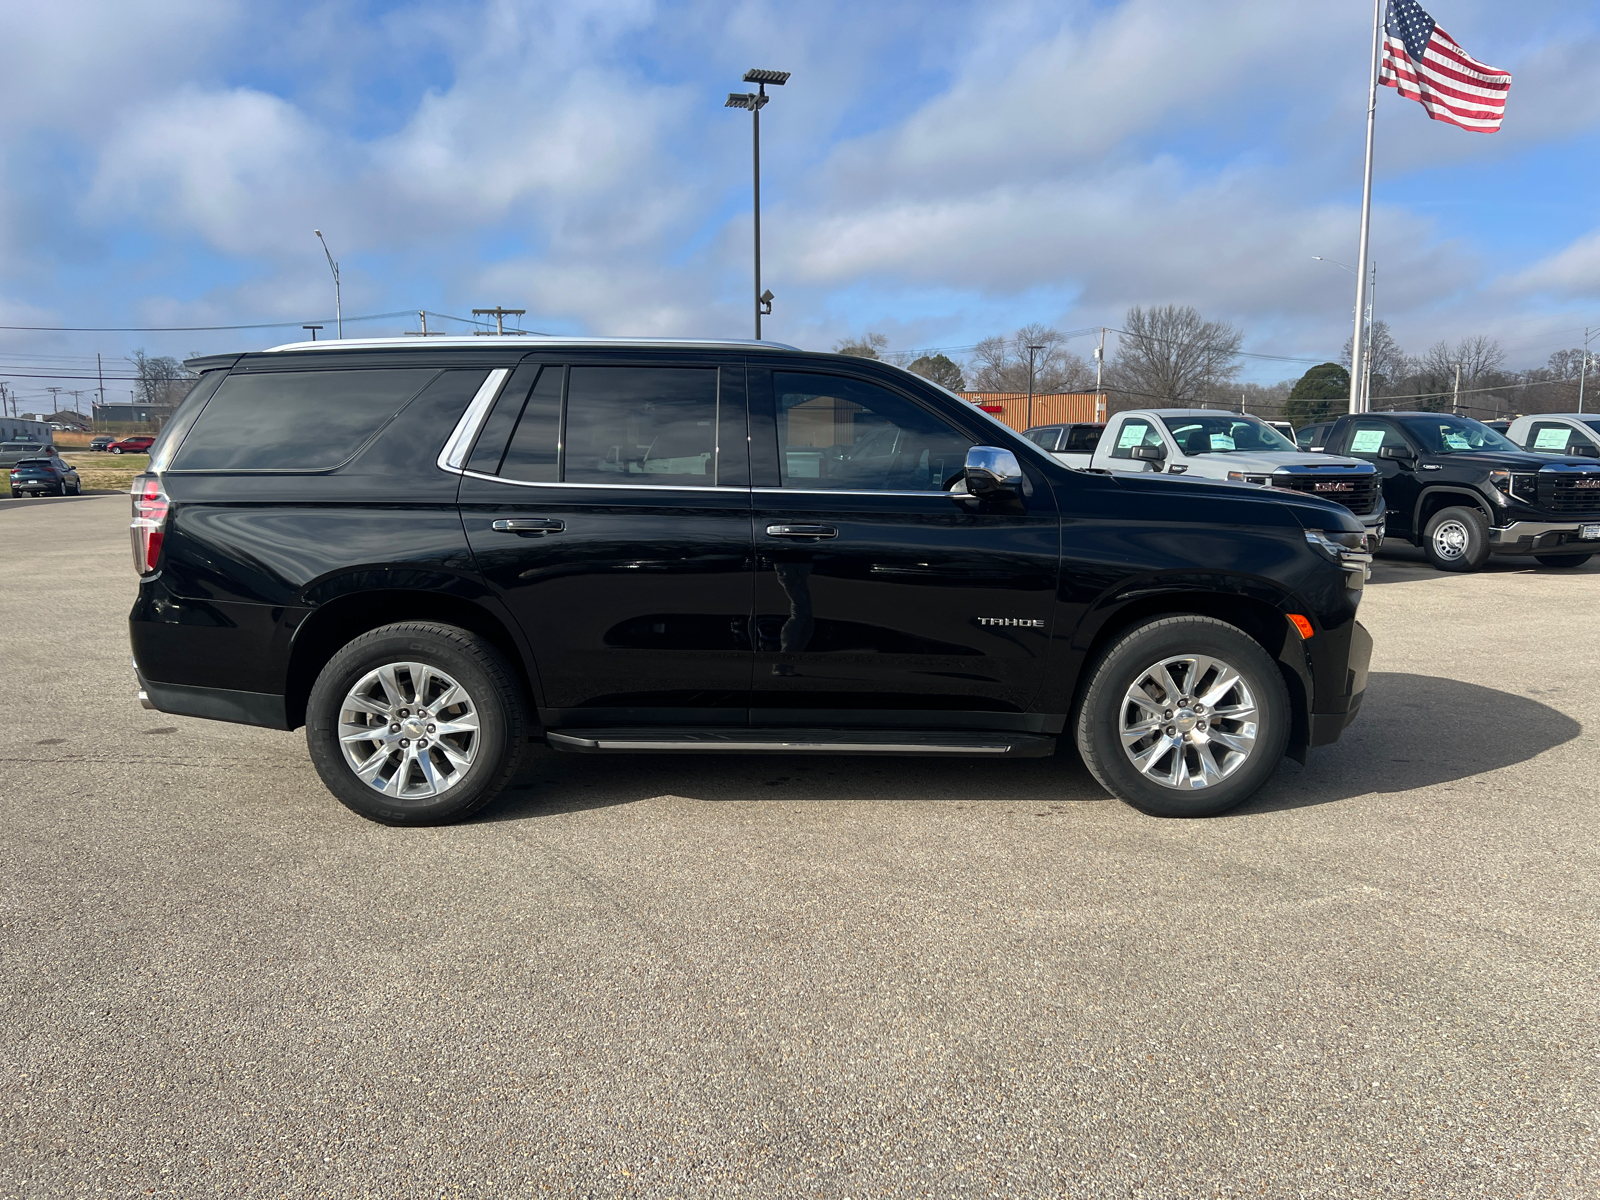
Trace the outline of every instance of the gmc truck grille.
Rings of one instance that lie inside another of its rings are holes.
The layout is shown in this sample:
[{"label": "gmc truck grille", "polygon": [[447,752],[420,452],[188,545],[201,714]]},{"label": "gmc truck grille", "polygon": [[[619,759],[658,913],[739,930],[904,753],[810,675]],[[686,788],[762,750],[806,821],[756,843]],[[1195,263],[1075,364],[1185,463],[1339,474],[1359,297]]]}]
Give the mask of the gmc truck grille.
[{"label": "gmc truck grille", "polygon": [[1368,515],[1376,511],[1381,493],[1380,477],[1374,473],[1369,475],[1335,475],[1331,476],[1301,475],[1275,480],[1275,486],[1310,494],[1342,504],[1356,515]]},{"label": "gmc truck grille", "polygon": [[1551,513],[1570,514],[1600,514],[1600,472],[1563,472],[1558,474],[1541,472],[1538,487],[1538,505]]}]

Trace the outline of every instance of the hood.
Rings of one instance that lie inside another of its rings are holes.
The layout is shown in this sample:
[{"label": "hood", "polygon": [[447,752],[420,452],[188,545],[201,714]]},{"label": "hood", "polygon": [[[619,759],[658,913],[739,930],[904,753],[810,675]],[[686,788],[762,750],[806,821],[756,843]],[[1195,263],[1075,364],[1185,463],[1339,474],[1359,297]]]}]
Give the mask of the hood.
[{"label": "hood", "polygon": [[1494,451],[1485,450],[1430,456],[1432,461],[1448,465],[1458,465],[1485,470],[1509,470],[1521,472],[1535,472],[1545,467],[1554,465],[1592,468],[1597,465],[1595,460],[1578,457],[1556,456],[1528,452]]},{"label": "hood", "polygon": [[1229,451],[1195,455],[1178,455],[1185,461],[1192,462],[1200,460],[1226,462],[1230,468],[1245,471],[1268,473],[1280,467],[1304,467],[1315,468],[1327,466],[1348,467],[1365,464],[1358,460],[1341,456],[1297,451],[1271,451],[1233,452]]},{"label": "hood", "polygon": [[1240,508],[1236,519],[1231,513],[1227,519],[1239,524],[1281,524],[1284,518],[1270,519],[1252,518],[1249,514],[1266,505],[1288,517],[1303,528],[1360,532],[1365,526],[1344,505],[1309,494],[1281,488],[1265,488],[1255,485],[1183,475],[1175,476],[1153,473],[1112,473],[1104,476],[1129,493],[1158,496],[1165,502],[1192,500],[1200,502],[1221,500],[1251,505],[1249,509]]}]

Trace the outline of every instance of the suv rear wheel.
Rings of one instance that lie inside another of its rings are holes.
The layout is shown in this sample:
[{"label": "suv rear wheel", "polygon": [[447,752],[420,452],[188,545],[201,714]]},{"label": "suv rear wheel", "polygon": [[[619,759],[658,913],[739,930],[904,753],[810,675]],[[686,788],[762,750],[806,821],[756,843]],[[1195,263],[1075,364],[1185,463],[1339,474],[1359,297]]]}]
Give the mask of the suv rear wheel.
[{"label": "suv rear wheel", "polygon": [[525,704],[516,677],[502,655],[485,639],[466,630],[442,624],[410,622],[385,626],[357,637],[335,654],[318,676],[307,703],[307,741],[312,760],[324,783],[344,805],[372,820],[395,825],[433,824],[460,819],[489,803],[516,774],[527,739]]},{"label": "suv rear wheel", "polygon": [[1233,808],[1258,790],[1276,769],[1287,745],[1291,716],[1287,690],[1277,667],[1260,644],[1237,628],[1214,618],[1191,615],[1160,619],[1134,629],[1117,640],[1093,667],[1076,722],[1076,743],[1089,770],[1108,791],[1144,812],[1162,816],[1210,816]]},{"label": "suv rear wheel", "polygon": [[1473,572],[1482,568],[1489,557],[1488,523],[1483,514],[1474,508],[1460,506],[1442,509],[1427,521],[1424,533],[1423,548],[1428,559],[1437,569],[1455,572]]}]

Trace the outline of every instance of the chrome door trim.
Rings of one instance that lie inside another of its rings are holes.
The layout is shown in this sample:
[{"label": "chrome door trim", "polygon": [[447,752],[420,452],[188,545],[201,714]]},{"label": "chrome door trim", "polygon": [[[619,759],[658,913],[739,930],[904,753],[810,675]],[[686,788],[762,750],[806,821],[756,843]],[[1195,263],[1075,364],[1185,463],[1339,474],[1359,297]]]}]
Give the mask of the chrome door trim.
[{"label": "chrome door trim", "polygon": [[460,474],[463,470],[468,454],[495,399],[511,372],[511,368],[497,368],[490,371],[484,382],[472,398],[438,456],[437,467]]},{"label": "chrome door trim", "polygon": [[860,490],[832,489],[808,489],[781,487],[756,487],[750,490],[757,494],[768,495],[866,496],[884,496],[949,497],[963,494],[945,490],[933,491],[924,490],[914,491]]},{"label": "chrome door trim", "polygon": [[621,484],[563,481],[531,481],[512,479],[464,469],[457,472],[465,477],[512,486],[530,488],[579,490],[586,489],[685,492],[725,492],[748,493],[749,487],[722,485],[677,485]]}]

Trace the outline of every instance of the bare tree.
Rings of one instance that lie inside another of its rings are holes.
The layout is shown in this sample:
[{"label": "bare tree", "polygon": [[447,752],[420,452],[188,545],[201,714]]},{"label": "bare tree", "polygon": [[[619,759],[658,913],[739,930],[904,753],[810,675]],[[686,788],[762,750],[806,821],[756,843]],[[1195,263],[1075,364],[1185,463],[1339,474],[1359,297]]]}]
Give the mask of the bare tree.
[{"label": "bare tree", "polygon": [[1033,390],[1037,393],[1087,391],[1093,386],[1094,372],[1083,359],[1066,348],[1067,339],[1058,331],[1042,324],[1030,324],[1019,329],[1009,338],[994,335],[977,343],[968,367],[971,388],[976,391],[1021,393],[1028,391],[1030,355],[1033,369]]},{"label": "bare tree", "polygon": [[870,332],[859,336],[846,337],[837,342],[834,348],[836,353],[851,356],[875,359],[883,358],[888,346],[888,337],[880,333]]},{"label": "bare tree", "polygon": [[135,387],[139,400],[148,407],[174,407],[187,393],[195,378],[178,360],[170,356],[150,357],[141,349],[135,351],[129,360],[134,366],[136,377]]},{"label": "bare tree", "polygon": [[[1373,323],[1369,341],[1372,376],[1372,395],[1398,394],[1409,389],[1405,387],[1407,376],[1415,373],[1411,362],[1393,337],[1387,322],[1380,319]],[[1352,338],[1347,338],[1344,346],[1342,362],[1349,367],[1352,351]]]},{"label": "bare tree", "polygon": [[1459,340],[1453,347],[1441,340],[1425,352],[1418,364],[1422,372],[1434,376],[1454,378],[1456,365],[1460,364],[1463,387],[1481,385],[1490,374],[1499,374],[1507,356],[1496,341],[1481,335]]},{"label": "bare tree", "polygon": [[1191,306],[1169,305],[1147,309],[1137,306],[1128,311],[1112,371],[1113,387],[1148,404],[1190,405],[1204,392],[1236,378],[1242,366],[1237,360],[1243,333],[1226,323],[1206,320]]}]

